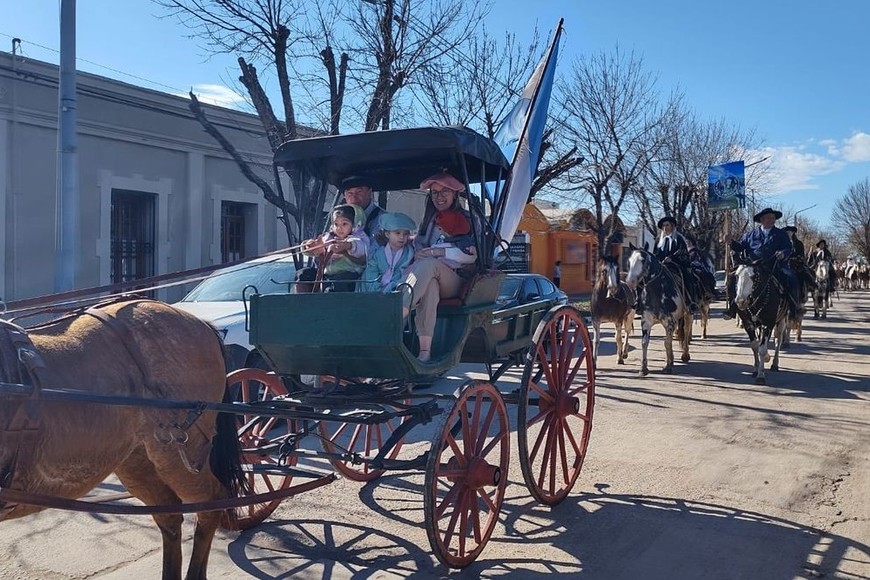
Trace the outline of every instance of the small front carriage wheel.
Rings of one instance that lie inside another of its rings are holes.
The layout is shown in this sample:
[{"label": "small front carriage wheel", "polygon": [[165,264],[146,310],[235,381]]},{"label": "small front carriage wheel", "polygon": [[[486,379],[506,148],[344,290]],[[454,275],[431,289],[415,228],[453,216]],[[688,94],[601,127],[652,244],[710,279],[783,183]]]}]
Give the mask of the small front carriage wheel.
[{"label": "small front carriage wheel", "polygon": [[433,552],[440,562],[452,568],[462,568],[473,562],[481,552],[492,534],[504,499],[510,453],[509,438],[510,427],[504,401],[500,393],[491,383],[471,381],[464,386],[451,411],[444,415],[435,435],[428,457],[424,488],[424,509],[426,530]]},{"label": "small front carriage wheel", "polygon": [[[247,478],[253,495],[289,488],[292,482],[292,476],[282,472],[282,467],[294,467],[298,461],[294,454],[288,455],[283,465],[279,465],[274,449],[270,451],[266,448],[278,448],[288,435],[298,432],[298,424],[296,420],[250,414],[237,415],[238,435],[242,452],[242,463],[247,472]],[[245,368],[231,372],[227,377],[227,386],[236,402],[253,403],[270,400],[288,393],[282,381],[275,373],[253,368]],[[268,503],[256,504],[236,509],[234,520],[224,515],[221,522],[224,529],[243,530],[254,527],[266,519],[278,506],[282,500],[278,499]]]},{"label": "small front carriage wheel", "polygon": [[577,480],[585,457],[591,431],[594,405],[595,377],[590,338],[585,322],[579,312],[571,306],[562,306],[550,311],[540,323],[533,337],[533,343],[528,352],[520,390],[518,416],[519,458],[524,480],[533,497],[546,505],[555,505],[565,499]]},{"label": "small front carriage wheel", "polygon": [[[366,459],[372,459],[377,456],[383,445],[404,420],[403,416],[396,416],[384,421],[367,424],[341,421],[342,409],[333,410],[332,415],[337,418],[331,422],[325,418],[320,421],[318,427],[324,451],[333,454],[353,454]],[[342,475],[354,481],[365,482],[371,481],[381,476],[386,470],[373,468],[369,463],[330,457],[329,461]],[[322,389],[335,392],[351,382],[331,376],[321,376],[319,380]],[[400,452],[404,438],[397,441],[387,455],[386,459],[395,459]],[[388,411],[397,409],[388,403],[378,404]],[[401,402],[407,407],[411,404],[411,399],[406,399]]]}]

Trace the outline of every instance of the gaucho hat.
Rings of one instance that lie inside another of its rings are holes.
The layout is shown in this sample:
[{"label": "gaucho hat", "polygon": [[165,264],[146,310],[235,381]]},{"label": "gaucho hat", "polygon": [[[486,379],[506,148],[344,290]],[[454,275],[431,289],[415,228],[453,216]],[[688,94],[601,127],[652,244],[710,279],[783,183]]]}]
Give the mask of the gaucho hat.
[{"label": "gaucho hat", "polygon": [[783,214],[779,211],[773,209],[769,207],[762,210],[754,215],[754,221],[760,224],[761,217],[767,214],[773,214],[777,220],[781,218]]},{"label": "gaucho hat", "polygon": [[816,247],[820,247],[823,243],[826,247],[827,245],[827,244],[826,240],[822,239],[821,239],[816,243]]},{"label": "gaucho hat", "polygon": [[669,223],[673,226],[676,227],[676,223],[675,219],[671,216],[663,216],[658,222],[658,228],[661,229],[665,223]]},{"label": "gaucho hat", "polygon": [[797,230],[796,226],[792,225],[790,225],[783,228],[784,231],[789,232],[789,231],[795,233],[797,232]]},{"label": "gaucho hat", "polygon": [[370,182],[367,178],[357,175],[352,176],[345,177],[341,182],[341,191],[356,187],[371,187]]}]

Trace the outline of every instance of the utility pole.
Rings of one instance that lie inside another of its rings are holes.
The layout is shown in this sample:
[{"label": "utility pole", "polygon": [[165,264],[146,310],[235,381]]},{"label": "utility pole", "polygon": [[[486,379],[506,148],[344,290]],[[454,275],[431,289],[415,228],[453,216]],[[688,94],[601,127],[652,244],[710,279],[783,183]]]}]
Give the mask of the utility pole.
[{"label": "utility pole", "polygon": [[71,290],[75,287],[75,276],[78,270],[79,202],[77,177],[76,94],[76,0],[60,0],[60,53],[58,117],[58,145],[56,199],[55,290],[59,292]]}]

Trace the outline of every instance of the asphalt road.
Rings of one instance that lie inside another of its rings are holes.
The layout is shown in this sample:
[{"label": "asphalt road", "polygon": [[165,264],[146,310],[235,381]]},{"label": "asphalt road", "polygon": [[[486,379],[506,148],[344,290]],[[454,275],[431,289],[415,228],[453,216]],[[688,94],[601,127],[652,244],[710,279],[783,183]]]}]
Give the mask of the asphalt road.
[{"label": "asphalt road", "polygon": [[[842,295],[825,321],[806,321],[803,339],[782,356],[780,372],[769,373],[767,386],[756,386],[749,375],[752,357],[743,332],[728,321],[712,320],[709,339],[694,342],[691,363],[676,365],[675,374],[639,378],[638,331],[632,338],[632,351],[625,367],[616,365],[611,329],[606,330],[598,371],[595,421],[585,466],[572,495],[555,509],[538,505],[525,490],[516,460],[512,461],[505,505],[493,537],[477,562],[461,572],[445,569],[432,556],[423,526],[422,474],[391,474],[364,486],[345,479],[287,501],[260,528],[242,533],[220,532],[212,552],[210,578],[456,578],[565,576],[593,579],[719,579],[870,578],[870,356],[870,292]],[[40,579],[81,578],[122,579],[160,577],[160,540],[150,518],[46,512],[0,525],[0,541],[6,547],[0,563],[0,578]],[[651,371],[664,365],[660,327],[651,344]],[[434,387],[449,393],[467,377],[456,373]],[[408,453],[426,448],[427,432],[412,433]],[[513,374],[505,379],[504,391],[520,379]],[[118,491],[110,480],[103,490]]]}]

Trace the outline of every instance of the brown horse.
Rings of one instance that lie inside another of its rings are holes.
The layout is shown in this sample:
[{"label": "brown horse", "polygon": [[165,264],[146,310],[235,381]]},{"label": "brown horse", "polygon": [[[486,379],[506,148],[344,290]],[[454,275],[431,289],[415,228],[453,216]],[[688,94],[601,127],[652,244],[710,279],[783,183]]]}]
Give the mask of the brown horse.
[{"label": "brown horse", "polygon": [[630,332],[633,331],[635,292],[624,282],[620,281],[618,264],[615,258],[608,256],[598,260],[597,276],[591,299],[591,314],[594,331],[594,342],[593,355],[596,366],[601,338],[600,327],[603,322],[612,322],[615,326],[615,340],[617,347],[617,364],[623,364],[628,355],[628,340]]},{"label": "brown horse", "polygon": [[[148,505],[166,505],[214,500],[237,496],[241,481],[240,454],[233,416],[206,411],[187,429],[176,427],[188,417],[188,410],[165,409],[40,399],[36,397],[4,398],[0,411],[0,486],[32,494],[72,499],[83,496],[114,472],[130,493]],[[22,344],[14,325],[0,325],[0,379],[7,383],[29,383],[28,372],[17,360],[42,360],[34,372],[38,387],[78,390],[90,394],[163,399],[218,402],[224,400],[226,380],[222,346],[212,327],[194,317],[163,303],[148,300],[130,299],[102,305],[28,329],[33,348]],[[205,578],[210,547],[222,513],[198,512],[193,548],[186,578]],[[182,577],[181,515],[154,515],[163,538],[163,578]],[[0,504],[0,520],[22,517],[42,510],[28,504]]]}]

